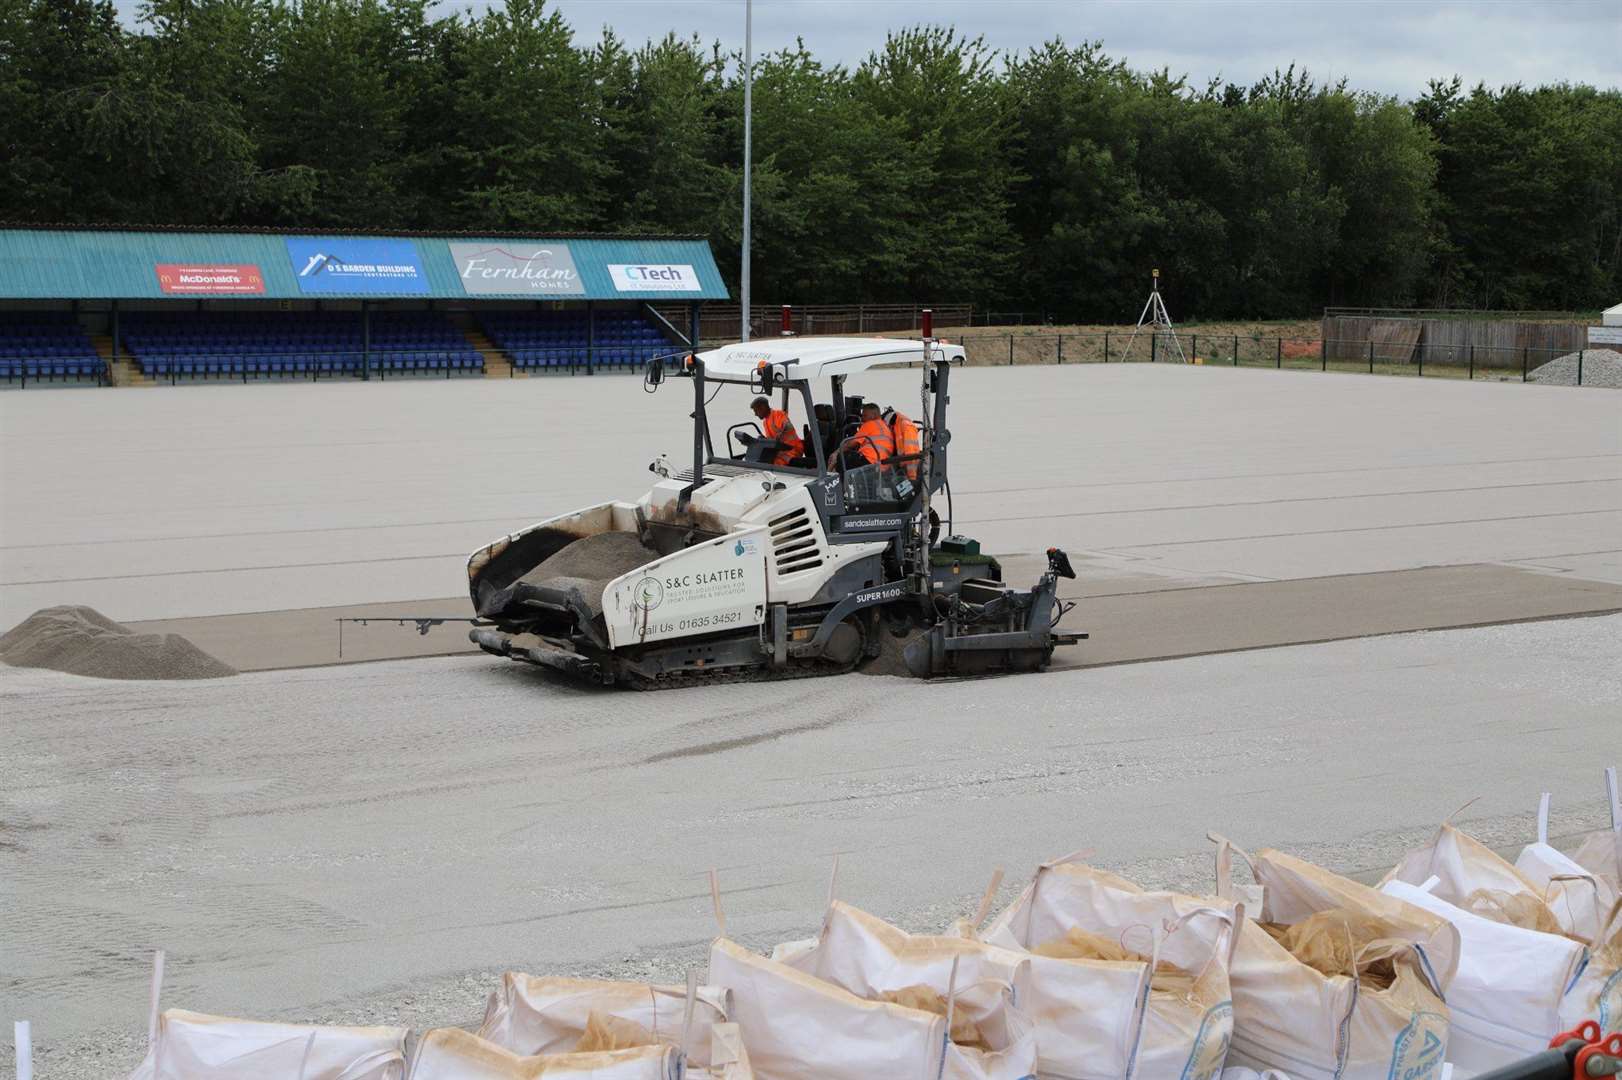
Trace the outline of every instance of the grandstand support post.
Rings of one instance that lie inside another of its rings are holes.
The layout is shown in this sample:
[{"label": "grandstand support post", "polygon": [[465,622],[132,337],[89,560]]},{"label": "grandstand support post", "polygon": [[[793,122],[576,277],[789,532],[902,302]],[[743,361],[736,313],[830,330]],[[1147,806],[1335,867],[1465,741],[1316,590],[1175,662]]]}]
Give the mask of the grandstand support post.
[{"label": "grandstand support post", "polygon": [[1528,380],[1528,372],[1529,346],[1523,346],[1523,353],[1522,376],[1523,383]]},{"label": "grandstand support post", "polygon": [[1057,336],[1056,344],[1057,356],[1057,363],[1062,366],[1064,361],[1063,356],[1063,334]]},{"label": "grandstand support post", "polygon": [[1193,334],[1191,337],[1191,355],[1197,359],[1198,357],[1197,334]]},{"label": "grandstand support post", "polygon": [[1157,349],[1158,333],[1152,333],[1150,338],[1151,346],[1151,363],[1157,363]]},{"label": "grandstand support post", "polygon": [[1321,371],[1327,371],[1327,340],[1320,337],[1320,349]]},{"label": "grandstand support post", "polygon": [[1468,346],[1468,377],[1470,381],[1474,381],[1475,359],[1474,361],[1475,349],[1474,343]]},{"label": "grandstand support post", "polygon": [[1281,336],[1276,339],[1276,348],[1275,367],[1280,370],[1282,366],[1282,338]]},{"label": "grandstand support post", "polygon": [[1374,374],[1374,343],[1371,337],[1367,342],[1367,351],[1368,373]]},{"label": "grandstand support post", "polygon": [[595,309],[593,300],[586,300],[587,324],[586,370],[588,375],[594,374],[595,347]]},{"label": "grandstand support post", "polygon": [[1580,349],[1578,353],[1577,378],[1576,383],[1579,387],[1583,385],[1583,376],[1584,358],[1585,350]]},{"label": "grandstand support post", "polygon": [[1239,362],[1238,336],[1234,334],[1233,341],[1232,366],[1237,367]]},{"label": "grandstand support post", "polygon": [[1104,362],[1108,364],[1109,360],[1110,331],[1106,331],[1104,335]]},{"label": "grandstand support post", "polygon": [[371,348],[370,327],[370,309],[367,300],[361,300],[361,306],[363,359],[362,372],[363,381],[369,381],[370,375],[370,356]]}]

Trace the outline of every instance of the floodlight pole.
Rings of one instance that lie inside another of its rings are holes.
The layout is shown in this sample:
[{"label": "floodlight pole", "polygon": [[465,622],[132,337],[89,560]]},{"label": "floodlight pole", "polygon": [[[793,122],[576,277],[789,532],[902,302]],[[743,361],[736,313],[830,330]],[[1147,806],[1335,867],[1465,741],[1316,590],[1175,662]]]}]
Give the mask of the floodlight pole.
[{"label": "floodlight pole", "polygon": [[740,285],[741,325],[741,341],[750,340],[751,292],[750,288],[751,266],[751,190],[752,156],[752,0],[745,0],[746,18],[744,62],[744,114],[742,241]]}]

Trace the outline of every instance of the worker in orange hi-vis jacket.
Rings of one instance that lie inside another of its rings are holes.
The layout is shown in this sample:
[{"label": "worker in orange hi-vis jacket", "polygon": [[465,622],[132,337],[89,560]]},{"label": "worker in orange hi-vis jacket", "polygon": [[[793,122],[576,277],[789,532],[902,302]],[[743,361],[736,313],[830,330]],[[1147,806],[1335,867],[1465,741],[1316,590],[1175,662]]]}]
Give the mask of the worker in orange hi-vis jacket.
[{"label": "worker in orange hi-vis jacket", "polygon": [[855,434],[841,445],[840,450],[851,454],[856,465],[881,463],[895,456],[896,451],[894,434],[889,426],[883,421],[878,404],[868,402],[863,405],[861,416],[862,422]]},{"label": "worker in orange hi-vis jacket", "polygon": [[902,467],[910,480],[917,482],[920,470],[917,456],[922,452],[922,439],[921,432],[917,424],[904,414],[892,408],[888,412],[887,419],[891,428],[896,455],[904,459],[911,457],[912,460],[905,461]]},{"label": "worker in orange hi-vis jacket", "polygon": [[783,467],[804,454],[804,446],[785,410],[772,408],[767,398],[762,396],[754,399],[751,407],[754,414],[761,423],[764,436],[767,440],[774,441],[779,445],[772,463]]}]

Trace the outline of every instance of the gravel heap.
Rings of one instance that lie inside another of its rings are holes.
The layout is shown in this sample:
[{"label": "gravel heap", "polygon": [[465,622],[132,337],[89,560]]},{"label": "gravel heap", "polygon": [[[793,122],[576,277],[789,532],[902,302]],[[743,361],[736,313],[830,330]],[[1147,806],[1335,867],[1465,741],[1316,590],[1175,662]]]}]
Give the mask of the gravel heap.
[{"label": "gravel heap", "polygon": [[[1622,353],[1612,349],[1589,349],[1582,352],[1582,385],[1606,388],[1622,388]],[[1543,364],[1529,374],[1529,380],[1546,384],[1572,386],[1577,385],[1579,352],[1572,352]]]},{"label": "gravel heap", "polygon": [[0,659],[13,666],[43,668],[94,678],[154,680],[215,678],[237,674],[236,670],[211,656],[180,635],[138,633],[86,606],[66,606],[41,609],[0,637]]},{"label": "gravel heap", "polygon": [[615,531],[592,535],[570,543],[523,575],[522,580],[531,584],[543,584],[557,578],[569,578],[606,583],[659,557],[657,550],[644,546],[636,533]]}]

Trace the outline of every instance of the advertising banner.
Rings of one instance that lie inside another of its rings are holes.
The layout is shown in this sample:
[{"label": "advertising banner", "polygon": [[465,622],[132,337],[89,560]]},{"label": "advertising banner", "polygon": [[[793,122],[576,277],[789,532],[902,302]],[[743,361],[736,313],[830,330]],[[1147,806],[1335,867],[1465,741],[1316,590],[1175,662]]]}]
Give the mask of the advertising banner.
[{"label": "advertising banner", "polygon": [[415,244],[405,239],[380,239],[289,237],[285,241],[291,265],[301,292],[315,294],[426,294],[430,292],[429,282],[420,263]]},{"label": "advertising banner", "polygon": [[259,266],[251,264],[154,264],[161,290],[166,294],[207,295],[242,295],[265,294],[265,285]]},{"label": "advertising banner", "polygon": [[468,295],[538,295],[559,296],[582,295],[586,290],[566,244],[543,244],[519,241],[505,241],[498,244],[450,243],[449,248],[464,290]]},{"label": "advertising banner", "polygon": [[699,292],[702,288],[694,267],[688,264],[608,264],[608,268],[616,290],[622,292]]}]

